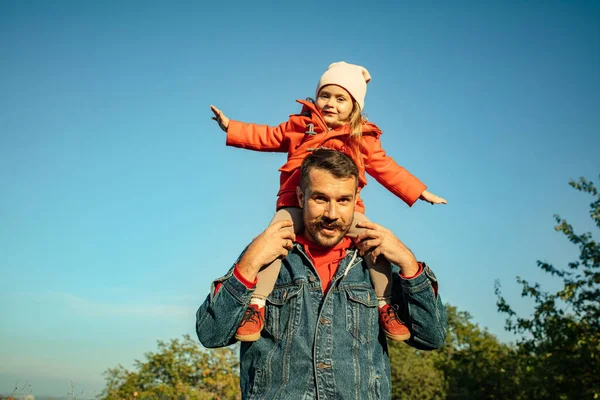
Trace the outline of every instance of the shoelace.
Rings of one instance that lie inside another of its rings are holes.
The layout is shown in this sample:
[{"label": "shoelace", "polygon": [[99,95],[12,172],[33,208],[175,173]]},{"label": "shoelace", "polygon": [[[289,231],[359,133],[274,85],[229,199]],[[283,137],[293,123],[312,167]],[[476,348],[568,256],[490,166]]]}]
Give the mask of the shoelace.
[{"label": "shoelace", "polygon": [[384,311],[383,316],[383,318],[386,323],[391,319],[395,319],[401,322],[396,313],[396,311],[398,308],[398,306],[394,304],[395,305],[391,305]]},{"label": "shoelace", "polygon": [[244,325],[247,323],[252,321],[256,323],[260,323],[262,318],[261,314],[258,310],[253,307],[248,307],[246,310],[245,314],[240,324],[240,326]]}]

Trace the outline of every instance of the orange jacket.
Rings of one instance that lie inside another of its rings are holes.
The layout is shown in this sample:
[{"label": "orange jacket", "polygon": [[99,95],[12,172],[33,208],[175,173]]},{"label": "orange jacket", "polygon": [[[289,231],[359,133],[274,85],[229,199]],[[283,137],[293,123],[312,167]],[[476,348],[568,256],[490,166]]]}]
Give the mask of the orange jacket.
[{"label": "orange jacket", "polygon": [[[315,106],[310,102],[298,100],[303,106],[301,114],[290,115],[289,120],[275,127],[245,123],[231,120],[228,127],[226,145],[264,152],[288,152],[288,160],[280,169],[280,188],[277,201],[277,209],[285,207],[298,207],[296,189],[300,181],[300,167],[304,158],[315,148],[325,147],[342,151],[352,157],[359,169],[359,192],[366,184],[365,171],[411,207],[426,188],[423,183],[389,157],[382,148],[379,137],[383,132],[373,123],[365,123],[360,144],[361,164],[346,143],[350,136],[350,127],[346,126],[330,130]],[[356,210],[364,214],[364,206],[359,194]]]}]

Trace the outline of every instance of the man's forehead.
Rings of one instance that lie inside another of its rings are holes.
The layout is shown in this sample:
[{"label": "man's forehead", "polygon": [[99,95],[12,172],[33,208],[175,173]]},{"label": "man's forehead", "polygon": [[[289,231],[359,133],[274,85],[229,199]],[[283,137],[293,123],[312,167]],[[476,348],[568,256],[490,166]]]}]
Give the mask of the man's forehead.
[{"label": "man's forehead", "polygon": [[311,191],[327,192],[328,191],[341,191],[354,193],[356,184],[356,178],[352,176],[345,178],[340,178],[336,177],[327,170],[319,169],[311,169],[308,174],[310,187]]}]

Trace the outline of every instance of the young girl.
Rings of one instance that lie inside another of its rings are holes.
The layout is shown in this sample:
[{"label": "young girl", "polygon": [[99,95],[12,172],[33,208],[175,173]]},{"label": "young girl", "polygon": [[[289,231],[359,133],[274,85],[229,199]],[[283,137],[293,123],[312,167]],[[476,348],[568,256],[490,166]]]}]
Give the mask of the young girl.
[{"label": "young girl", "polygon": [[[244,123],[230,120],[218,109],[211,105],[215,120],[227,134],[226,145],[259,151],[278,152],[288,152],[288,161],[281,167],[280,188],[277,201],[277,211],[271,223],[285,219],[293,221],[295,233],[301,232],[303,227],[302,216],[296,194],[300,179],[300,164],[309,152],[322,146],[342,151],[352,157],[359,169],[359,192],[366,184],[365,171],[411,207],[418,198],[436,205],[447,201],[427,191],[425,185],[389,157],[382,148],[379,137],[382,133],[376,125],[365,120],[362,115],[367,86],[371,78],[365,67],[341,62],[332,63],[319,80],[316,91],[316,103],[298,100],[303,106],[300,114],[291,115],[288,121],[274,127]],[[369,267],[371,278],[379,303],[380,323],[387,337],[397,341],[408,340],[410,333],[398,318],[391,303],[391,264],[382,256],[375,262],[369,257],[365,257]],[[264,326],[264,308],[267,298],[273,289],[282,261],[277,260],[259,272],[256,288],[247,311],[236,333],[236,339],[243,341],[257,341]],[[364,205],[358,193],[353,225],[369,221],[364,215]],[[361,229],[354,226],[347,235],[354,238]]]}]

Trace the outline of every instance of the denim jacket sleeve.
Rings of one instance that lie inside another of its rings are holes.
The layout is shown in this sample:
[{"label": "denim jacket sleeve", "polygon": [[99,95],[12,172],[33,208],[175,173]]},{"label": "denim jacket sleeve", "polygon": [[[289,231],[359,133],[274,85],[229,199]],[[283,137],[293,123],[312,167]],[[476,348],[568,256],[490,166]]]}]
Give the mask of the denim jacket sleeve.
[{"label": "denim jacket sleeve", "polygon": [[[196,330],[199,340],[205,348],[225,347],[235,342],[234,335],[248,305],[254,289],[249,289],[235,277],[232,268],[227,274],[213,282],[210,293],[198,310],[196,314]],[[215,295],[215,288],[217,284],[221,284],[219,289]]]},{"label": "denim jacket sleeve", "polygon": [[444,344],[447,328],[446,311],[437,290],[437,279],[430,267],[423,263],[423,271],[415,277],[407,279],[400,276],[398,267],[394,266],[393,281],[393,297],[395,303],[400,305],[399,316],[409,327],[412,336],[406,343],[415,348],[426,350],[441,348]]}]

